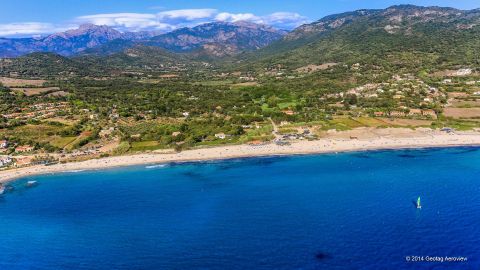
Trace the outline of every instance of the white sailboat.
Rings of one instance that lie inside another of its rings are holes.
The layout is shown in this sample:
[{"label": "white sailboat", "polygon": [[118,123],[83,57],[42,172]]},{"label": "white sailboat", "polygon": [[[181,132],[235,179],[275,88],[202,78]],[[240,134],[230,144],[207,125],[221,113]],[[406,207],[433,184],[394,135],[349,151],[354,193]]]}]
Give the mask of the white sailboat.
[{"label": "white sailboat", "polygon": [[422,208],[421,203],[421,199],[419,196],[416,203],[416,208],[419,209],[421,209]]}]

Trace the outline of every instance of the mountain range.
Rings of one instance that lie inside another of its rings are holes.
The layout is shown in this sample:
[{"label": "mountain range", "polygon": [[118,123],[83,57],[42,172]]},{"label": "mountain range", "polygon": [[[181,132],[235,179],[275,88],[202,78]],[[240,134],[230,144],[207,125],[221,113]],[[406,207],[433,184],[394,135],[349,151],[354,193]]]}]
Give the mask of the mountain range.
[{"label": "mountain range", "polygon": [[87,49],[96,47],[114,40],[135,40],[147,38],[155,34],[147,32],[133,33],[122,33],[114,29],[107,26],[99,26],[91,24],[83,24],[78,29],[70,30],[65,32],[52,34],[45,37],[37,38],[15,38],[11,39],[5,38],[0,38],[0,57],[16,57],[30,53],[39,52],[51,52],[66,56],[74,55]]},{"label": "mountain range", "polygon": [[328,16],[310,24],[301,26],[288,34],[282,40],[256,52],[253,61],[267,63],[273,61],[280,64],[296,67],[303,65],[308,58],[308,64],[319,64],[328,62],[369,61],[399,61],[408,54],[418,56],[412,58],[414,64],[419,60],[456,63],[478,61],[480,45],[480,9],[464,11],[452,8],[432,7],[424,7],[409,5],[397,5],[386,9],[366,10],[361,10]]},{"label": "mountain range", "polygon": [[236,54],[243,51],[249,51],[261,48],[284,36],[286,32],[268,26],[245,22],[228,23],[224,22],[213,22],[190,28],[182,28],[169,33],[159,35],[154,32],[130,32],[122,33],[110,27],[87,24],[82,25],[77,29],[50,35],[40,38],[20,38],[16,39],[0,38],[0,57],[16,57],[35,52],[52,52],[63,56],[86,55],[108,55],[139,45],[159,47],[175,52],[185,52],[198,51],[203,54],[221,57]]},{"label": "mountain range", "polygon": [[424,7],[409,5],[400,5],[383,9],[361,10],[328,16],[312,23],[300,26],[289,33],[266,26],[244,22],[230,23],[219,22],[206,24],[191,28],[185,28],[161,35],[154,35],[150,33],[121,33],[105,26],[84,25],[79,29],[46,37],[42,39],[0,39],[0,56],[18,56],[30,52],[50,52],[65,56],[75,56],[58,61],[58,55],[50,54],[36,54],[0,61],[0,72],[44,73],[45,69],[40,69],[27,63],[39,63],[33,59],[42,58],[45,65],[58,62],[66,65],[65,70],[87,71],[81,66],[99,70],[159,70],[166,67],[175,67],[193,65],[197,67],[203,62],[222,66],[226,68],[247,71],[264,71],[274,67],[289,70],[295,70],[309,65],[320,66],[326,63],[342,63],[348,65],[362,63],[386,69],[404,69],[415,70],[445,68],[455,66],[480,66],[480,9],[470,10],[436,7]]}]

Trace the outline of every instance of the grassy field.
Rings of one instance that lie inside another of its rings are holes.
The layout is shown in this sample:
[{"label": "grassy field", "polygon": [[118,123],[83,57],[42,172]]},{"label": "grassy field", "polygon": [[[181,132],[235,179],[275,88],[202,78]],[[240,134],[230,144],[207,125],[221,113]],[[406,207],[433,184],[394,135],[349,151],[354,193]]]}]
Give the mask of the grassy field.
[{"label": "grassy field", "polygon": [[44,80],[32,80],[20,79],[14,78],[0,77],[0,83],[7,87],[15,87],[30,86],[34,86],[38,87],[43,86],[46,81]]},{"label": "grassy field", "polygon": [[74,137],[76,138],[71,142],[65,146],[65,149],[69,150],[73,150],[74,148],[78,147],[78,144],[83,140],[90,136],[93,133],[90,131],[83,131],[78,137]]},{"label": "grassy field", "polygon": [[262,105],[261,107],[263,112],[271,112],[275,111],[275,108],[271,108],[267,105],[269,104],[262,104]]},{"label": "grassy field", "polygon": [[64,128],[62,127],[54,126],[46,124],[41,124],[37,125],[29,125],[21,126],[11,129],[0,129],[0,136],[13,137],[20,138],[23,140],[28,140],[36,142],[50,142],[52,136],[60,132]]},{"label": "grassy field", "polygon": [[273,126],[271,125],[265,125],[257,129],[250,129],[246,130],[246,134],[242,135],[240,139],[239,140],[240,143],[244,143],[257,140],[261,141],[265,141],[273,139],[274,137],[272,134],[273,130]]},{"label": "grassy field", "polygon": [[408,119],[403,119],[399,118],[391,119],[382,118],[378,120],[380,120],[390,125],[390,126],[409,127],[419,127],[423,126],[427,127],[431,125],[433,121],[429,120]]},{"label": "grassy field", "polygon": [[57,87],[46,87],[44,88],[12,88],[12,92],[13,91],[17,93],[21,93],[27,96],[31,96],[40,95],[46,93],[58,91],[61,89]]},{"label": "grassy field", "polygon": [[233,84],[233,81],[229,80],[221,80],[217,81],[207,81],[195,82],[194,85],[212,86],[216,86],[229,85]]},{"label": "grassy field", "polygon": [[283,110],[284,109],[290,108],[294,108],[297,104],[296,102],[282,102],[284,103],[280,103],[279,102],[278,107]]},{"label": "grassy field", "polygon": [[151,151],[159,149],[163,148],[162,147],[157,141],[144,141],[140,142],[132,142],[130,151],[135,152],[147,151]]},{"label": "grassy field", "polygon": [[62,149],[69,145],[77,139],[78,138],[74,136],[68,137],[64,137],[56,136],[51,139],[50,144],[54,146]]},{"label": "grassy field", "polygon": [[231,85],[231,89],[237,88],[241,88],[248,87],[257,86],[259,85],[258,82],[242,82],[244,83],[239,83],[233,84]]},{"label": "grassy field", "polygon": [[344,129],[351,129],[360,127],[365,126],[365,125],[355,119],[351,118],[344,117],[340,117],[329,121],[330,124],[340,127],[344,127]]},{"label": "grassy field", "polygon": [[392,126],[390,123],[382,121],[381,119],[368,117],[362,117],[354,119],[363,125],[369,127],[385,127]]}]

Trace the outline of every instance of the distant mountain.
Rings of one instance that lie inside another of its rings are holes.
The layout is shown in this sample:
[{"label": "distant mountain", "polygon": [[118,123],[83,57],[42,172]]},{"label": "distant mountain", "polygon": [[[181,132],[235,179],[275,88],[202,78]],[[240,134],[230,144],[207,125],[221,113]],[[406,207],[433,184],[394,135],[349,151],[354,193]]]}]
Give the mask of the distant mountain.
[{"label": "distant mountain", "polygon": [[151,37],[147,33],[127,35],[104,26],[84,26],[79,29],[39,39],[17,39],[13,41],[16,47],[0,39],[0,53],[13,54],[18,51],[27,52],[32,44],[54,52],[72,56],[72,52],[78,52],[73,57],[67,58],[50,54],[34,54],[14,59],[0,60],[0,73],[37,74],[41,68],[43,74],[85,74],[118,73],[122,71],[160,73],[180,71],[185,72],[214,65],[217,70],[256,70],[260,72],[282,70],[306,70],[305,67],[337,67],[368,66],[372,73],[403,70],[407,72],[423,71],[465,67],[478,68],[480,64],[480,9],[466,11],[450,8],[399,5],[385,9],[361,10],[328,16],[310,24],[303,25],[288,34],[267,26],[243,22],[233,23],[216,22],[189,28],[179,29],[173,32]]},{"label": "distant mountain", "polygon": [[86,62],[95,63],[98,65],[103,66],[105,70],[117,70],[121,71],[132,70],[168,71],[177,70],[181,67],[185,67],[187,65],[195,65],[196,62],[183,55],[168,51],[162,48],[140,45],[135,45],[135,46],[107,56],[83,56],[72,59],[78,62]]},{"label": "distant mountain", "polygon": [[154,37],[146,43],[150,46],[154,46],[161,47],[176,52],[189,52],[198,51],[197,53],[210,56],[219,57],[234,55],[244,51],[252,51],[266,46],[273,42],[282,38],[287,32],[278,30],[266,25],[262,25],[246,22],[229,23],[225,22],[206,23],[193,28],[182,28],[169,33]]},{"label": "distant mountain", "polygon": [[367,10],[361,10],[328,16],[310,24],[301,26],[288,34],[282,39],[248,56],[247,63],[263,67],[267,65],[283,65],[292,69],[311,64],[318,64],[335,62],[354,63],[362,61],[378,65],[383,64],[393,66],[428,66],[433,67],[445,64],[451,65],[480,64],[480,9],[465,11],[451,8],[431,7],[422,7],[410,5],[391,6],[387,9]]},{"label": "distant mountain", "polygon": [[99,26],[91,24],[83,24],[78,29],[70,30],[65,32],[53,34],[42,38],[28,38],[14,39],[0,38],[0,57],[16,57],[35,52],[50,52],[66,56],[70,56],[84,51],[90,48],[94,48],[102,45],[114,40],[125,40],[127,41],[143,39],[152,37],[155,34],[146,32],[134,33],[122,33],[108,26]]},{"label": "distant mountain", "polygon": [[139,44],[135,41],[131,40],[120,39],[116,39],[111,41],[92,48],[88,48],[77,54],[79,56],[106,56],[122,52]]},{"label": "distant mountain", "polygon": [[35,52],[50,52],[59,54],[63,56],[70,56],[79,54],[88,55],[108,55],[123,51],[136,45],[142,45],[160,47],[175,52],[190,52],[198,50],[197,54],[218,57],[236,54],[243,51],[252,51],[266,46],[272,42],[283,37],[287,33],[268,26],[244,22],[230,23],[216,22],[202,25],[192,28],[184,28],[165,34],[160,35],[154,32],[132,32],[122,33],[108,26],[99,26],[91,24],[82,25],[77,29],[51,35],[41,38],[24,38],[16,39],[0,38],[0,58],[16,57]]}]

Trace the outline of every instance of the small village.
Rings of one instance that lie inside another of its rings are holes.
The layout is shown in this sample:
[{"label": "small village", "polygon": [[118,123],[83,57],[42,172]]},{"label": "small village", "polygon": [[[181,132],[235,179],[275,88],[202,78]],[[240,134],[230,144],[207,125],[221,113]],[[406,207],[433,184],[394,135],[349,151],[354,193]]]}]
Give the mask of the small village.
[{"label": "small village", "polygon": [[[286,145],[299,140],[315,140],[328,135],[329,130],[348,130],[362,127],[375,128],[400,127],[428,127],[453,131],[457,129],[477,129],[477,120],[480,116],[480,81],[475,71],[470,68],[462,68],[433,75],[425,80],[411,74],[393,75],[386,81],[361,85],[344,91],[323,93],[318,98],[318,103],[323,104],[318,111],[322,116],[322,120],[309,123],[295,123],[312,108],[289,105],[288,101],[276,108],[265,106],[268,101],[264,98],[258,101],[265,113],[280,112],[274,115],[275,121],[271,124],[268,120],[242,123],[239,127],[244,135],[235,135],[228,131],[219,129],[202,139],[200,145],[220,145],[240,142],[255,145],[272,142],[278,145]],[[65,101],[65,94],[54,97],[49,96],[47,103],[42,97],[38,102],[31,102],[26,105],[12,108],[0,115],[6,128],[0,135],[0,169],[13,168],[26,166],[83,160],[128,152],[137,152],[171,148],[151,139],[145,139],[145,133],[130,133],[128,126],[148,125],[149,122],[155,126],[165,123],[181,123],[203,119],[206,115],[199,115],[189,109],[179,110],[176,118],[167,118],[160,121],[152,116],[153,110],[137,111],[135,115],[126,117],[116,105],[108,110],[94,110],[77,102]],[[234,73],[239,78],[233,83],[246,83],[235,87],[261,87],[261,78],[252,73]],[[168,141],[173,141],[176,149],[184,146],[186,133],[174,127],[168,134]],[[10,78],[2,78],[3,84],[19,87],[24,84],[42,87],[47,81],[25,80]],[[312,66],[294,71],[298,74],[338,68],[337,64],[329,63],[319,66]],[[279,66],[267,71],[279,78],[287,79],[292,76]],[[216,105],[213,115],[218,118],[231,119],[222,106]],[[366,68],[358,63],[347,68],[361,73]],[[198,95],[188,95],[186,101],[194,103],[202,101]],[[30,88],[36,91],[31,100],[43,96],[37,88]],[[357,135],[351,135],[349,139],[357,139]],[[54,91],[64,91],[60,87]]]}]

